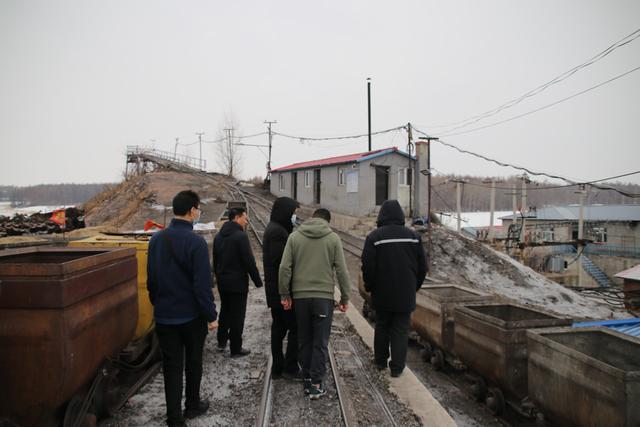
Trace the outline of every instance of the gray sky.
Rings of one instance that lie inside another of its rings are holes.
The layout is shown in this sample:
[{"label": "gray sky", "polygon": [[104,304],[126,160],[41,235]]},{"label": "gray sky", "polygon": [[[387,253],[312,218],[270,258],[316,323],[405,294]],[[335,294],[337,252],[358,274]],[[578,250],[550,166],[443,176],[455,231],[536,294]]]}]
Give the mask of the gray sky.
[{"label": "gray sky", "polygon": [[[173,152],[175,136],[183,142],[194,142],[198,131],[205,131],[205,139],[216,139],[226,113],[234,115],[244,135],[265,131],[264,120],[277,120],[275,131],[312,138],[366,133],[366,77],[372,77],[373,131],[410,123],[433,135],[444,130],[436,125],[459,121],[493,108],[536,87],[588,59],[640,27],[640,1],[620,1],[366,1],[99,1],[95,0],[55,1],[3,0],[0,4],[0,185],[27,185],[43,183],[115,181],[121,179],[126,145],[141,144]],[[567,102],[506,124],[443,139],[455,145],[505,161],[579,180],[596,179],[640,169],[640,70]],[[553,102],[640,66],[640,38],[546,91],[467,129],[499,121]],[[367,139],[306,143],[274,137],[273,166],[366,150]],[[515,172],[434,145],[432,165],[440,172],[511,176]],[[266,157],[257,148],[243,147],[243,177],[265,174]],[[374,148],[406,145],[406,132],[397,131],[374,138]],[[217,169],[212,143],[203,149],[211,169]],[[182,153],[197,155],[197,145],[179,148]],[[266,145],[266,135],[243,142]],[[626,180],[640,184],[640,174]]]}]

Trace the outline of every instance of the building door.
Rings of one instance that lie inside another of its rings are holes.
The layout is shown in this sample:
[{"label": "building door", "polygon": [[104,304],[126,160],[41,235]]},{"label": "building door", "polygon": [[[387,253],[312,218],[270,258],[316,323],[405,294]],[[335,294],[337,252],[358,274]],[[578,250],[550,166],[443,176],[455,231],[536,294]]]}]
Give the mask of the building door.
[{"label": "building door", "polygon": [[292,197],[294,200],[298,200],[297,199],[298,182],[297,177],[298,175],[297,170],[296,172],[292,172]]},{"label": "building door", "polygon": [[315,169],[314,172],[314,203],[316,204],[320,204],[321,202],[321,170],[319,169]]},{"label": "building door", "polygon": [[376,166],[375,169],[376,173],[375,178],[375,188],[376,206],[382,205],[384,201],[388,200],[389,192],[389,167],[383,166]]}]

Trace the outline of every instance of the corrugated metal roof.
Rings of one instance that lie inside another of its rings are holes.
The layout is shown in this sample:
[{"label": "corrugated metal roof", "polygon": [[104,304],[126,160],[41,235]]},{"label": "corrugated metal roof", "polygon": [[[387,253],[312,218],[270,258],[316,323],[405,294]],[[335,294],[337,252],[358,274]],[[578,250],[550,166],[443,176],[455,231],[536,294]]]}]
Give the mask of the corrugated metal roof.
[{"label": "corrugated metal roof", "polygon": [[625,279],[638,280],[640,281],[640,264],[637,265],[631,268],[618,273],[613,277]]},{"label": "corrugated metal roof", "polygon": [[630,318],[628,319],[584,322],[574,323],[572,327],[585,327],[602,326],[610,328],[622,333],[636,337],[640,337],[640,318]]},{"label": "corrugated metal roof", "polygon": [[[640,205],[588,205],[583,208],[584,221],[620,221],[624,222],[631,221],[640,221]],[[566,206],[547,206],[527,213],[527,218],[533,218],[537,220],[570,221],[578,221],[579,217],[579,205],[568,205]],[[513,214],[499,218],[502,219],[512,219]]]},{"label": "corrugated metal roof", "polygon": [[272,172],[281,172],[320,167],[324,167],[333,165],[353,163],[359,163],[389,154],[396,153],[408,158],[415,159],[413,156],[409,156],[407,153],[401,151],[396,147],[389,148],[340,156],[333,157],[297,163],[273,169]]}]

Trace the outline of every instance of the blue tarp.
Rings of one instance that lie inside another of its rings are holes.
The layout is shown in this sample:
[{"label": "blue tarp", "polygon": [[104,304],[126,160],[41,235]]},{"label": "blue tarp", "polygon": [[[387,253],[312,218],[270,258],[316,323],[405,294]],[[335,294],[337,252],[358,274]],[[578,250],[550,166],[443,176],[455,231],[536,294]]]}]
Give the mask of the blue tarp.
[{"label": "blue tarp", "polygon": [[617,331],[623,333],[636,337],[640,337],[640,318],[631,318],[627,319],[616,320],[600,321],[594,321],[574,323],[572,327],[588,327],[601,326],[608,327]]}]

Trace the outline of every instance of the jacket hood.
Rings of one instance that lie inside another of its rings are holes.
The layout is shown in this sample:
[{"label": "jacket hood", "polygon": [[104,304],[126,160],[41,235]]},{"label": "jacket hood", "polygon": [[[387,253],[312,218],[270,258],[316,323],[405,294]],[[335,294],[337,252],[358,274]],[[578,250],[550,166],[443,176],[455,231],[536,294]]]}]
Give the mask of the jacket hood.
[{"label": "jacket hood", "polygon": [[310,238],[315,239],[321,238],[331,233],[332,231],[328,223],[324,219],[318,218],[313,218],[306,220],[303,224],[299,226],[298,231],[306,237]]},{"label": "jacket hood", "polygon": [[220,233],[223,237],[227,237],[237,232],[241,232],[244,230],[243,229],[240,225],[235,222],[229,220],[225,222],[221,228]]},{"label": "jacket hood", "polygon": [[270,220],[279,224],[285,228],[289,233],[293,230],[293,226],[291,222],[291,217],[296,209],[300,204],[293,199],[288,197],[280,197],[275,200],[272,208],[270,216]]},{"label": "jacket hood", "polygon": [[398,201],[396,200],[387,200],[382,204],[377,220],[377,225],[378,227],[386,225],[404,225],[405,220],[404,213]]}]

